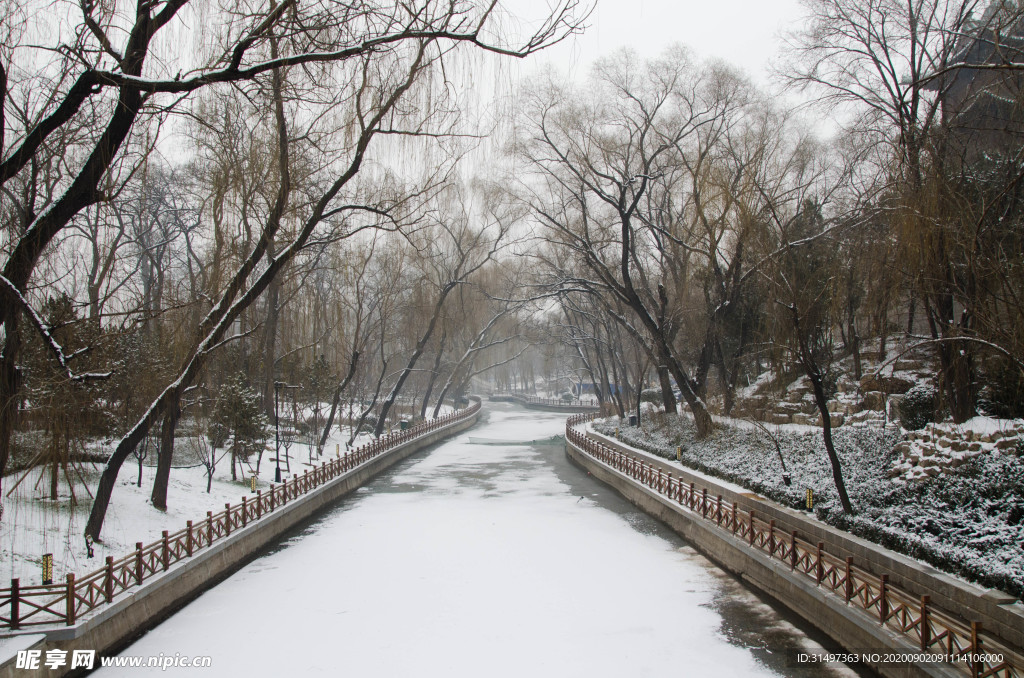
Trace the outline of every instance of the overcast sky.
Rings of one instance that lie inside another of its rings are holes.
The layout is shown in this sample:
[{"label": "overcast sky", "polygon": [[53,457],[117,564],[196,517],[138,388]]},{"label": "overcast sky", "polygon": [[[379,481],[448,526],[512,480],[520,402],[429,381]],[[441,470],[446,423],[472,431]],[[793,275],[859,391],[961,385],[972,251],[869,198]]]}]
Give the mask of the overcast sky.
[{"label": "overcast sky", "polygon": [[[588,21],[589,26],[585,33],[553,48],[535,59],[533,63],[552,62],[568,70],[577,78],[585,76],[594,59],[623,47],[631,47],[644,56],[656,56],[675,41],[693,48],[698,57],[720,57],[740,67],[756,82],[764,86],[768,81],[766,67],[769,61],[777,56],[783,32],[799,27],[805,13],[797,0],[597,0],[596,8]],[[507,5],[516,12],[521,6],[525,16],[536,16],[544,11],[546,0],[515,0]]]}]

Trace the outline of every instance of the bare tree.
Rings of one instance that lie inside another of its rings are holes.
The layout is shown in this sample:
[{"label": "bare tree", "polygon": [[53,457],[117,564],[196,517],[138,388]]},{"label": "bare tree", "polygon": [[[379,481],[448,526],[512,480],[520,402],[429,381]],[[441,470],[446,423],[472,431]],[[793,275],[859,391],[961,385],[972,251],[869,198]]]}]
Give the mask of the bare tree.
[{"label": "bare tree", "polygon": [[[235,320],[258,298],[279,273],[309,242],[319,225],[351,215],[353,206],[334,202],[360,171],[371,141],[381,130],[402,132],[404,114],[397,106],[452,44],[469,43],[497,53],[524,56],[575,29],[574,5],[558,8],[538,33],[512,48],[486,38],[494,5],[479,13],[468,7],[429,4],[408,13],[405,6],[370,13],[366,7],[325,2],[299,6],[288,0],[252,16],[233,15],[226,49],[199,66],[184,69],[181,77],[160,77],[171,61],[155,51],[154,35],[175,22],[186,1],[180,0],[140,8],[130,22],[123,45],[114,45],[109,36],[121,33],[108,30],[127,17],[94,17],[84,12],[80,64],[100,64],[68,70],[78,78],[66,89],[61,84],[39,123],[14,143],[0,166],[0,183],[5,184],[23,171],[53,134],[78,115],[101,110],[83,103],[115,93],[117,104],[83,157],[63,192],[41,211],[34,211],[23,234],[6,253],[2,272],[5,290],[13,302],[0,308],[5,334],[0,393],[0,432],[5,454],[8,448],[13,395],[17,392],[15,331],[16,315],[28,311],[23,293],[45,248],[84,208],[104,198],[103,179],[120,156],[119,151],[138,123],[154,110],[215,84],[254,82],[285,69],[317,69],[336,63],[349,87],[328,102],[347,106],[351,134],[321,190],[285,241],[278,222],[269,219],[236,269],[225,280],[172,382],[118,444],[104,472],[86,531],[97,539],[119,467],[156,420],[175,410],[183,392],[198,375]],[[287,201],[284,178],[275,204],[282,210]],[[280,148],[288,147],[287,130],[277,125]],[[280,57],[269,53],[279,36],[282,44]],[[422,117],[408,128],[417,133],[425,122]],[[265,259],[272,242],[276,245],[272,260]],[[349,224],[348,232],[372,225]]]},{"label": "bare tree", "polygon": [[712,431],[712,420],[695,382],[681,360],[674,343],[684,322],[682,311],[688,277],[679,278],[674,248],[677,242],[649,210],[658,206],[649,194],[680,164],[679,151],[705,127],[714,125],[736,105],[728,76],[713,69],[699,70],[686,53],[676,48],[658,60],[642,63],[627,51],[599,64],[587,96],[546,82],[530,93],[526,131],[518,146],[521,156],[531,164],[545,187],[527,186],[531,207],[559,245],[568,248],[589,271],[589,276],[575,278],[565,269],[567,286],[587,289],[602,298],[613,298],[629,309],[630,317],[618,315],[611,304],[605,309],[655,356],[655,364],[671,374],[693,414],[699,435],[706,436]]},{"label": "bare tree", "polygon": [[[813,89],[828,103],[846,105],[856,116],[856,126],[871,130],[889,151],[891,162],[887,169],[891,194],[897,197],[890,220],[895,246],[906,263],[911,292],[909,331],[917,302],[922,303],[931,334],[922,345],[933,347],[941,368],[939,378],[954,420],[963,422],[975,413],[976,355],[981,345],[975,309],[988,303],[972,294],[980,288],[969,258],[960,257],[962,224],[955,223],[964,199],[958,194],[965,181],[949,175],[969,158],[962,144],[955,143],[956,111],[950,105],[963,98],[964,83],[986,69],[1019,68],[1020,52],[1014,37],[1021,21],[1020,9],[1011,3],[970,0],[927,0],[905,4],[894,0],[815,0],[809,3],[812,22],[792,39],[792,59],[780,74],[794,85]],[[992,86],[967,85],[976,95],[993,94]],[[1002,35],[1008,37],[1008,49],[998,46]]]}]

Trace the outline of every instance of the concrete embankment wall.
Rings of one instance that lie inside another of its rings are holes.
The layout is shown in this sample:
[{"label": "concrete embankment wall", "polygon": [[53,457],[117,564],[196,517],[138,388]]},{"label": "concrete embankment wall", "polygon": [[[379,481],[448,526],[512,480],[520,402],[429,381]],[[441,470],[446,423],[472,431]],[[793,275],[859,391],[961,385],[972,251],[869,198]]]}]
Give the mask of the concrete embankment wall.
[{"label": "concrete embankment wall", "polygon": [[[287,533],[315,516],[383,471],[413,454],[475,425],[479,417],[479,411],[462,421],[390,450],[278,509],[258,521],[232,532],[229,537],[177,564],[93,615],[73,626],[29,631],[23,635],[45,634],[30,649],[42,650],[44,660],[47,650],[66,650],[69,665],[73,650],[96,650],[97,657],[115,653],[207,590],[225,579]],[[0,678],[26,675],[26,671],[17,669],[12,656],[0,669]],[[51,677],[75,675],[65,666],[54,670],[42,668],[30,675]],[[262,606],[262,614],[272,613],[271,607]]]},{"label": "concrete embankment wall", "polygon": [[[719,566],[787,607],[851,652],[917,654],[921,649],[908,639],[881,626],[877,619],[845,603],[843,599],[815,585],[814,580],[792,572],[787,564],[766,557],[743,540],[690,513],[666,497],[628,478],[567,443],[567,454],[595,477],[608,484],[639,508],[663,521]],[[786,528],[820,536],[819,540],[829,543],[829,538],[841,537],[849,542],[845,546],[861,567],[870,567],[873,555],[884,555],[883,561],[899,566],[891,569],[908,582],[930,581],[929,577],[935,577],[934,587],[923,590],[937,600],[936,592],[944,591],[950,602],[965,598],[978,599],[980,591],[937,572],[911,572],[921,565],[856,538],[831,534],[835,531],[819,524],[798,524],[790,512],[743,493],[737,493],[706,478],[679,471],[680,467],[618,444],[615,440],[600,435],[601,442],[658,463],[687,483],[691,481],[747,508],[753,508],[762,516],[776,519],[781,528],[783,518],[788,520]],[[886,677],[935,676],[962,676],[952,666],[937,664],[913,664],[896,662],[871,665],[872,669]],[[1015,612],[994,604],[996,611],[986,617],[995,627],[997,615],[1008,632],[1003,637],[1007,640],[1024,629],[1020,622],[1007,629],[1007,620],[1015,616]],[[955,613],[966,612],[966,618],[979,618],[973,612],[986,604],[973,599],[970,607],[943,606]],[[817,533],[806,528],[814,526]]]}]

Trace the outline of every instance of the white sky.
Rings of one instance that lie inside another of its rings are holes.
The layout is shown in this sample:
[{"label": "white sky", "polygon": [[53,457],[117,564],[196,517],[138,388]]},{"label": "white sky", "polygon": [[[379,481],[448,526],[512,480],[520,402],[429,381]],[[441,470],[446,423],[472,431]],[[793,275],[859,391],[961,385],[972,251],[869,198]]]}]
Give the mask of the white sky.
[{"label": "white sky", "polygon": [[[769,60],[777,58],[783,33],[799,27],[805,13],[798,0],[732,0],[725,2],[682,0],[597,0],[596,7],[588,22],[589,27],[584,34],[554,47],[531,60],[536,65],[546,62],[568,69],[576,78],[584,77],[594,59],[623,47],[631,47],[645,57],[658,56],[668,45],[679,42],[693,49],[699,58],[719,57],[742,68],[754,81],[763,86],[768,83],[767,65]],[[507,6],[524,18],[542,15],[547,0],[512,0]],[[532,70],[528,65],[523,72]]]}]

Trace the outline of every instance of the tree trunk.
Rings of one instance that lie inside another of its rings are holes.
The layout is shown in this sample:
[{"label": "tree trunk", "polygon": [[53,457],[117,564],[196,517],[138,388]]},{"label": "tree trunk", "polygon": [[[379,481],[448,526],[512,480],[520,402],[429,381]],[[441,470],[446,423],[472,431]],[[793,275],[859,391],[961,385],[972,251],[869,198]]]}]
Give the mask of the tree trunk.
[{"label": "tree trunk", "polygon": [[420,410],[420,419],[425,418],[426,412],[431,394],[437,377],[440,364],[442,358],[447,336],[447,329],[442,334],[435,357],[423,398]]},{"label": "tree trunk", "polygon": [[381,413],[374,431],[375,437],[380,437],[386,424],[386,419],[408,377],[411,373],[422,354],[435,329],[447,296],[455,287],[455,283],[450,283],[441,289],[438,300],[433,310],[433,314],[423,335],[417,344],[406,366],[401,373],[394,387],[382,405]]},{"label": "tree trunk", "polygon": [[832,437],[832,428],[822,379],[818,370],[804,363],[805,372],[812,384],[815,400],[821,416],[824,442],[831,466],[834,483],[838,493],[843,510],[848,514],[854,514],[853,508],[847,493],[839,459],[834,447]]},{"label": "tree trunk", "polygon": [[666,413],[677,413],[677,404],[671,382],[671,380],[667,366],[660,364],[657,368],[657,372],[659,379],[662,393],[664,408]]},{"label": "tree trunk", "polygon": [[360,414],[352,429],[348,444],[352,443],[361,429],[364,422],[378,401],[383,382],[386,376],[388,363],[386,360],[382,362],[382,366],[380,374],[373,397],[370,403]]},{"label": "tree trunk", "polygon": [[955,423],[961,424],[972,418],[976,413],[971,347],[967,346],[967,342],[956,341],[942,344],[939,351],[941,369],[949,403],[950,412]]},{"label": "tree trunk", "polygon": [[127,458],[135,449],[141,440],[145,437],[153,423],[153,419],[162,409],[156,409],[160,404],[159,398],[148,414],[129,431],[119,442],[102,473],[97,488],[92,509],[85,530],[85,534],[91,536],[95,541],[100,542],[100,531],[119,470]]},{"label": "tree trunk", "polygon": [[694,421],[698,438],[705,438],[713,432],[714,427],[712,418],[703,400],[696,393],[684,370],[665,345],[662,339],[657,345],[662,358],[676,382],[685,400],[690,408]]},{"label": "tree trunk", "polygon": [[331,409],[318,445],[318,453],[322,453],[335,418],[342,394],[354,376],[359,358],[360,352],[354,351],[350,361],[349,370],[345,378],[340,382],[336,388],[332,401]]},{"label": "tree trunk", "polygon": [[[277,330],[280,316],[279,301],[281,283],[279,277],[275,277],[268,286],[267,293],[267,312],[264,333],[263,360],[264,373],[263,394],[263,408],[268,417],[273,417],[274,411],[274,390]],[[266,254],[268,261],[272,259],[274,246],[272,241],[268,246]]]},{"label": "tree trunk", "polygon": [[618,373],[618,365],[617,356],[611,351],[610,359],[613,383],[609,386],[613,391],[613,398],[619,418],[625,418],[625,405],[622,399],[622,387],[621,380]]},{"label": "tree trunk", "polygon": [[17,358],[20,352],[21,344],[17,320],[20,314],[12,311],[7,317],[4,324],[5,335],[3,351],[0,355],[0,479],[6,470],[12,451],[13,432],[16,424],[20,390],[20,373],[17,366]]},{"label": "tree trunk", "polygon": [[177,424],[181,415],[180,402],[170,405],[165,415],[161,431],[157,467],[151,498],[153,506],[160,510],[167,511],[167,493],[174,449],[174,436]]}]

